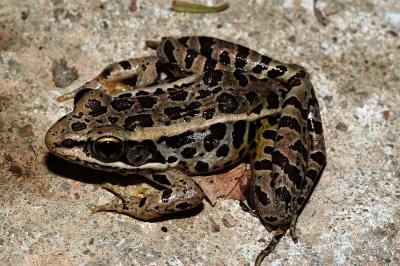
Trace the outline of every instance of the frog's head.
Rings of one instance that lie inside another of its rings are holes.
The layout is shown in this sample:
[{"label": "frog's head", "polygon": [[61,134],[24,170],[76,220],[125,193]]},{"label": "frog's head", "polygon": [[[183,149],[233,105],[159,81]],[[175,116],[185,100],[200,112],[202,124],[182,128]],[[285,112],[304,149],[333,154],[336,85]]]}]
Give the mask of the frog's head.
[{"label": "frog's head", "polygon": [[[166,167],[165,160],[158,150],[154,142],[147,138],[142,138],[138,141],[133,137],[136,124],[146,126],[147,120],[141,119],[142,115],[130,116],[120,110],[126,102],[129,93],[122,94],[113,98],[102,90],[89,88],[85,88],[81,90],[75,95],[74,102],[74,110],[56,122],[48,131],[45,138],[45,143],[50,152],[69,161],[93,168],[99,168],[105,170],[125,172],[134,172],[139,169],[155,168],[162,169]],[[126,138],[129,132],[130,138]]]},{"label": "frog's head", "polygon": [[109,115],[111,97],[103,91],[85,87],[76,94],[74,98],[74,110],[70,113],[58,120],[47,132],[45,138],[45,143],[50,152],[69,161],[94,168],[129,170],[126,168],[133,168],[120,162],[120,157],[125,151],[124,129],[116,125],[117,118]]}]

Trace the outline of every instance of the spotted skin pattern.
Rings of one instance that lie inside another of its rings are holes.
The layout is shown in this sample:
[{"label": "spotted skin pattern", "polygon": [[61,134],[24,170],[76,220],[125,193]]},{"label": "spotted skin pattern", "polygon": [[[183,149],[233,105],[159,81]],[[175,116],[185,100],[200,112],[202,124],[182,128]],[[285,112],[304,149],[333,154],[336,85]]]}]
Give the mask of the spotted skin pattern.
[{"label": "spotted skin pattern", "polygon": [[128,195],[119,189],[108,184],[103,187],[122,199],[122,203],[112,203],[97,207],[94,211],[114,211],[145,220],[155,219],[164,215],[193,208],[200,204],[203,198],[202,192],[189,176],[208,174],[234,166],[249,157],[252,171],[247,193],[247,202],[250,210],[274,236],[269,244],[257,257],[255,264],[260,265],[262,261],[275,247],[289,229],[292,240],[297,241],[295,229],[297,219],[320,177],[326,162],[325,148],[318,102],[307,72],[298,65],[282,63],[240,45],[209,37],[185,37],[180,39],[164,38],[159,42],[148,45],[157,50],[157,56],[128,60],[109,65],[98,77],[83,85],[75,95],[73,112],[62,118],[47,131],[45,143],[51,152],[63,158],[83,165],[108,171],[140,175],[163,187],[162,191],[152,192],[139,188],[139,192]]},{"label": "spotted skin pattern", "polygon": [[253,151],[251,163],[252,167],[252,178],[249,188],[248,201],[261,221],[269,231],[274,231],[274,237],[266,249],[262,251],[256,260],[256,265],[260,265],[262,261],[273,249],[289,228],[293,241],[297,241],[295,230],[297,219],[305,203],[318,180],[326,163],[324,140],[318,102],[307,72],[300,66],[281,63],[242,46],[213,38],[205,37],[185,37],[177,40],[165,37],[157,48],[158,54],[162,54],[162,59],[181,66],[186,71],[197,73],[211,69],[220,69],[226,71],[239,71],[243,73],[258,73],[281,83],[288,89],[281,94],[285,98],[281,106],[282,110],[277,125],[271,125],[262,119],[258,121],[262,125],[257,133],[264,136],[257,136],[257,148]]}]

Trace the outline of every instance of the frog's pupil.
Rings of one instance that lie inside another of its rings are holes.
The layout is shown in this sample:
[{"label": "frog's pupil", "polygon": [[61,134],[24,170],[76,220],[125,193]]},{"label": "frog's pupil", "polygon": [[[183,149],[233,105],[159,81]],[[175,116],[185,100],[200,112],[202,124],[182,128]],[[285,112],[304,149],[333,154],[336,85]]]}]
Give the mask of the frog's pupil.
[{"label": "frog's pupil", "polygon": [[99,151],[104,154],[104,155],[108,157],[109,156],[113,155],[114,153],[118,153],[118,147],[119,145],[113,141],[107,141],[99,143]]},{"label": "frog's pupil", "polygon": [[97,157],[101,157],[98,159],[104,159],[108,160],[117,159],[121,156],[124,151],[124,147],[123,143],[120,139],[114,138],[104,137],[106,138],[101,138],[96,141],[94,145],[94,151],[96,155],[97,153]]}]

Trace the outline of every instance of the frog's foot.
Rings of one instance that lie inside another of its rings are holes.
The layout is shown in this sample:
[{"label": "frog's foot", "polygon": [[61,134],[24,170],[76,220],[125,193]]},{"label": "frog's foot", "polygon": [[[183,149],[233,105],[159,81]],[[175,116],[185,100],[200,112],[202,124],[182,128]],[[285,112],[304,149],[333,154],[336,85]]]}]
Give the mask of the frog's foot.
[{"label": "frog's foot", "polygon": [[274,232],[274,235],[272,239],[266,248],[260,252],[255,261],[255,266],[260,266],[263,260],[274,250],[281,239],[285,234],[286,232],[286,230],[278,230]]},{"label": "frog's foot", "polygon": [[[109,183],[103,183],[101,187],[114,194],[117,198],[111,202],[103,205],[98,206],[92,209],[92,213],[96,213],[102,211],[107,211],[112,212],[123,213],[128,208],[127,205],[128,203],[132,204],[133,202],[142,200],[145,196],[145,195],[149,188],[142,186],[137,187],[130,191],[123,189],[119,186],[113,185]],[[123,203],[117,203],[118,197]]]},{"label": "frog's foot", "polygon": [[126,205],[126,203],[118,204],[120,203],[114,203],[110,202],[110,203],[98,206],[97,206],[91,210],[93,214],[99,212],[103,211],[110,212],[123,213],[123,210],[127,208]]},{"label": "frog's foot", "polygon": [[139,186],[134,188],[129,191],[127,189],[123,189],[119,186],[110,184],[111,183],[102,183],[101,188],[105,189],[110,192],[112,193],[123,201],[129,201],[129,199],[133,199],[139,197],[143,197],[146,192],[148,192],[149,188],[144,186]]}]

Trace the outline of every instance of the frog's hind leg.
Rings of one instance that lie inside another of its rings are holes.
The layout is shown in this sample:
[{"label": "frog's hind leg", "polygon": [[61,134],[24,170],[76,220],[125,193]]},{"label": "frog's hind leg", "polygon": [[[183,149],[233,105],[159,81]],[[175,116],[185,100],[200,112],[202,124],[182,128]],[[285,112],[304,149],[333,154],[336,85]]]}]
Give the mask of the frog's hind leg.
[{"label": "frog's hind leg", "polygon": [[112,202],[95,208],[93,212],[106,211],[115,212],[125,214],[143,220],[151,220],[161,217],[165,215],[183,211],[194,208],[202,202],[203,194],[201,190],[194,182],[191,178],[185,175],[180,172],[171,170],[166,172],[149,174],[145,177],[165,188],[160,191],[151,189],[151,191],[141,187],[135,189],[133,193],[124,190],[112,185],[106,185],[105,188],[110,191],[122,200],[122,203],[116,203]]},{"label": "frog's hind leg", "polygon": [[[194,36],[190,37],[174,38],[168,37],[162,38],[160,42],[151,41],[146,43],[148,47],[156,49],[161,61],[181,67],[185,71],[195,73],[200,73],[211,70],[220,70],[230,72],[247,72],[257,74],[261,74],[284,84],[288,84],[291,80],[299,78],[309,78],[301,75],[307,75],[303,68],[297,65],[291,64],[285,64],[279,61],[257,52],[244,46],[216,38],[203,36]],[[301,76],[292,76],[293,72]]]},{"label": "frog's hind leg", "polygon": [[[301,198],[310,194],[309,183],[306,176],[310,167],[308,162],[314,151],[312,137],[309,132],[310,124],[309,120],[312,100],[312,86],[308,79],[304,78],[306,74],[295,74],[295,76],[288,85],[288,90],[282,105],[282,111],[272,132],[267,123],[260,120],[263,126],[259,130],[262,134],[262,138],[258,137],[257,152],[252,164],[253,172],[253,178],[252,187],[256,209],[262,222],[267,229],[274,232],[273,239],[266,249],[257,258],[260,263],[278,242],[285,233],[290,229],[293,242],[297,241],[295,230],[296,221],[305,200]],[[262,143],[263,137],[269,141]],[[261,155],[260,150],[267,153]],[[319,110],[316,106],[315,111]]]},{"label": "frog's hind leg", "polygon": [[[293,86],[286,97],[276,133],[274,147],[272,151],[272,170],[270,178],[267,178],[264,184],[269,188],[265,190],[265,196],[269,198],[268,204],[258,204],[260,214],[264,219],[266,226],[274,230],[274,236],[267,248],[257,257],[257,261],[261,262],[276,245],[277,241],[289,230],[293,242],[297,243],[297,238],[295,230],[298,218],[317,183],[321,175],[326,163],[325,147],[322,129],[322,124],[318,104],[313,87],[308,79],[297,80],[293,80]],[[257,185],[255,188],[257,196]],[[263,202],[268,202],[265,198]],[[300,102],[303,103],[301,108]],[[258,197],[263,194],[259,193]]]}]

